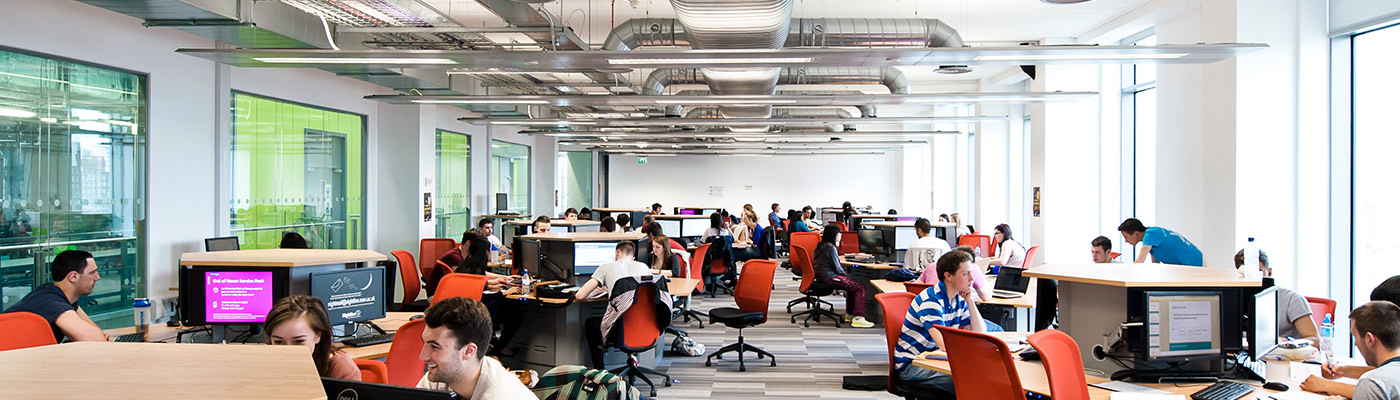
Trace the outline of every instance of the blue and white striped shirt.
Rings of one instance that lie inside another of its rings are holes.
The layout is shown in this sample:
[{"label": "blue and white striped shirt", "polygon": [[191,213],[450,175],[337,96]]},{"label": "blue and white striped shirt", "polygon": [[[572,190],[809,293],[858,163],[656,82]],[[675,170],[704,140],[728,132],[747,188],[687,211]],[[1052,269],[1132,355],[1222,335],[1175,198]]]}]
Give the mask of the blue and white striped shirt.
[{"label": "blue and white striped shirt", "polygon": [[906,313],[904,322],[895,349],[895,369],[902,368],[923,352],[937,350],[938,346],[928,333],[935,330],[934,325],[964,329],[968,329],[972,323],[969,305],[963,298],[954,293],[949,293],[944,283],[941,282],[924,290],[914,299]]}]

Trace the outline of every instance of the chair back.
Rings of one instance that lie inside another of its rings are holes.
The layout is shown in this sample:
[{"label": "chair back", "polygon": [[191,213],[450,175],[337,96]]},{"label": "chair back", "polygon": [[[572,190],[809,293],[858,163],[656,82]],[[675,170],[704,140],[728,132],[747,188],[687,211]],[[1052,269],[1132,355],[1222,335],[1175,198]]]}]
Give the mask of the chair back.
[{"label": "chair back", "polygon": [[916,280],[910,281],[903,282],[907,292],[912,294],[917,295],[922,292],[926,289],[937,284],[924,283]]},{"label": "chair back", "polygon": [[992,250],[992,239],[990,236],[977,234],[969,234],[967,235],[963,235],[958,238],[958,246],[969,246],[975,249],[981,249],[981,255],[984,257],[989,257],[993,255]]},{"label": "chair back", "polygon": [[1022,270],[1029,270],[1034,264],[1035,257],[1040,247],[1039,245],[1036,245],[1027,250],[1023,261]]},{"label": "chair back", "polygon": [[353,359],[354,362],[358,368],[361,374],[361,381],[382,384],[386,384],[388,377],[388,370],[387,366],[384,362],[376,360],[371,360]]},{"label": "chair back", "polygon": [[1046,329],[1031,335],[1027,340],[1032,347],[1039,353],[1047,375],[1051,396],[1057,400],[1088,400],[1090,396],[1088,390],[1079,348],[1076,342],[1068,335],[1061,331],[1054,329]]},{"label": "chair back", "polygon": [[652,349],[665,328],[658,323],[656,306],[657,296],[657,284],[653,282],[642,282],[636,290],[633,304],[621,317],[621,333],[619,339],[615,344],[621,349],[629,353],[638,353]]},{"label": "chair back", "polygon": [[1311,317],[1315,324],[1319,329],[1326,315],[1331,313],[1334,325],[1336,322],[1337,316],[1335,312],[1336,306],[1336,301],[1331,299],[1314,297],[1305,297],[1309,305],[1312,314]]},{"label": "chair back", "polygon": [[848,227],[846,223],[837,221],[834,221],[827,224],[830,226],[834,226],[838,228],[840,232],[847,232],[849,231]]},{"label": "chair back", "polygon": [[842,234],[839,241],[838,246],[839,251],[844,254],[848,254],[859,253],[859,237],[855,231],[851,231],[845,223],[833,222],[832,224],[839,227]]},{"label": "chair back", "polygon": [[734,295],[737,307],[747,312],[762,312],[766,321],[773,285],[773,279],[778,263],[772,260],[752,260],[745,263],[737,282]]},{"label": "chair back", "polygon": [[435,304],[441,300],[453,297],[466,297],[481,301],[488,277],[481,275],[461,273],[452,273],[443,277],[438,286],[435,294],[430,300],[430,304]]},{"label": "chair back", "polygon": [[1118,252],[1110,252],[1109,254],[1111,259],[1116,259],[1123,254],[1120,253]]},{"label": "chair back", "polygon": [[400,386],[415,387],[424,374],[425,364],[419,357],[423,347],[422,335],[426,327],[424,319],[418,319],[407,322],[396,331],[385,363],[388,370],[387,383]]},{"label": "chair back", "polygon": [[890,393],[896,393],[894,382],[894,348],[898,340],[909,307],[916,295],[902,292],[877,293],[875,297],[882,311],[883,324],[887,345],[887,349],[889,370],[887,388]]},{"label": "chair back", "polygon": [[398,264],[402,280],[403,292],[403,298],[400,304],[399,311],[405,311],[410,303],[414,302],[417,298],[420,292],[422,280],[412,254],[404,250],[395,250],[390,253],[395,259]]},{"label": "chair back", "polygon": [[810,250],[816,249],[821,239],[820,234],[813,232],[795,232],[790,234],[790,247],[797,246],[803,246]]},{"label": "chair back", "polygon": [[[701,278],[711,276],[715,274],[708,266],[705,262],[711,243],[705,243],[698,246],[694,252],[693,258],[689,263],[689,278]],[[699,290],[704,291],[703,281]],[[719,273],[723,273],[722,269]]]},{"label": "chair back", "polygon": [[420,240],[420,250],[418,256],[420,273],[424,276],[430,276],[436,262],[442,255],[456,246],[455,240],[450,238],[426,238]]},{"label": "chair back", "polygon": [[0,336],[0,351],[42,346],[47,345],[52,345],[57,343],[52,329],[46,319],[36,314],[27,312],[12,312],[0,314],[0,328],[5,334]]},{"label": "chair back", "polygon": [[[960,329],[935,325],[942,336],[953,377],[955,391],[959,398],[978,399],[1025,399],[1025,392],[1022,388],[1020,379],[1007,344],[994,336]],[[1082,368],[1074,371],[1082,374]]]},{"label": "chair back", "polygon": [[813,261],[810,250],[805,245],[794,244],[790,251],[790,261],[794,267],[801,275],[799,291],[805,294],[814,282],[814,270]]}]

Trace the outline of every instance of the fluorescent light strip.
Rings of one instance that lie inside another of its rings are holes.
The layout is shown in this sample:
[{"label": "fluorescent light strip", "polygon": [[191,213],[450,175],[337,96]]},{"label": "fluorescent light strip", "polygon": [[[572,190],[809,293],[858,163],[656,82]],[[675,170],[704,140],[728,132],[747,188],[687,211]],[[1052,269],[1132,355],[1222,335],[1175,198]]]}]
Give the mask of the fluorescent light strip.
[{"label": "fluorescent light strip", "polygon": [[1188,55],[1187,53],[1161,53],[1159,54],[1063,54],[1017,55],[986,55],[976,56],[973,60],[980,61],[1036,61],[1059,60],[1127,60],[1150,59],[1175,59],[1184,57]]},{"label": "fluorescent light strip", "polygon": [[412,100],[413,103],[426,104],[534,104],[543,105],[552,104],[547,100],[531,100],[513,99],[491,100],[463,99],[457,100],[458,99],[436,100],[426,99],[424,100]]},{"label": "fluorescent light strip", "polygon": [[33,112],[15,109],[5,108],[0,108],[0,116],[22,118],[32,118],[38,115]]},{"label": "fluorescent light strip", "polygon": [[451,75],[526,75],[534,73],[545,73],[543,72],[534,72],[512,71],[501,70],[501,71],[484,70],[482,71],[447,71],[446,74]]},{"label": "fluorescent light strip", "polygon": [[766,105],[789,104],[797,104],[797,100],[776,100],[755,99],[733,100],[680,100],[661,99],[653,101],[656,104],[666,104],[689,105],[708,104],[731,105]]},{"label": "fluorescent light strip", "polygon": [[598,122],[588,121],[571,121],[567,120],[549,121],[505,121],[495,120],[490,122],[491,125],[596,125]]},{"label": "fluorescent light strip", "polygon": [[279,64],[401,64],[458,64],[455,60],[440,58],[341,58],[319,57],[255,57],[251,59],[264,63]]},{"label": "fluorescent light strip", "polygon": [[609,59],[608,63],[612,65],[684,65],[707,64],[794,64],[811,63],[815,61],[815,58],[788,57],[779,57],[777,58],[706,58],[684,59]]}]

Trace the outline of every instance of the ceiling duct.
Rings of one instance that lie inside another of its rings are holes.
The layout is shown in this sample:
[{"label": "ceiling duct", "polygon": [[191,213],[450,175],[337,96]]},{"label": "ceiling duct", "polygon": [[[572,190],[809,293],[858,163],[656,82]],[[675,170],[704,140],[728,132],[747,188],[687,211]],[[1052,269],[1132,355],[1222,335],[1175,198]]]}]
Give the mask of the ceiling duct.
[{"label": "ceiling duct", "polygon": [[[776,49],[783,47],[788,35],[793,0],[671,0],[672,5],[690,38],[691,48],[698,49]],[[775,93],[779,72],[779,68],[705,68],[700,71],[713,93],[723,95],[770,95]],[[734,118],[765,118],[771,115],[771,106],[722,106],[718,109],[723,115]]]},{"label": "ceiling duct", "polygon": [[614,28],[608,35],[601,48],[605,50],[631,50],[641,46],[678,46],[687,47],[691,46],[689,37],[683,25],[673,18],[637,18],[628,20]]},{"label": "ceiling duct", "polygon": [[855,18],[803,18],[794,20],[786,43],[788,47],[963,47],[964,43],[956,30],[947,24],[937,19]]},{"label": "ceiling duct", "polygon": [[[776,118],[856,118],[856,113],[851,111],[852,107],[778,107],[773,109],[772,116]],[[684,118],[693,118],[712,119],[725,118],[716,107],[697,107],[686,111]],[[839,132],[856,129],[850,124],[843,125],[839,124],[819,125],[828,132]],[[795,129],[803,129],[803,126],[790,125],[789,127]]]},{"label": "ceiling duct", "polygon": [[[806,67],[802,68],[787,68],[777,76],[777,85],[882,85],[889,89],[891,94],[909,94],[911,90],[910,82],[901,70],[891,67]],[[707,83],[699,68],[661,68],[653,71],[648,77],[642,87],[642,95],[658,95],[665,94],[667,88],[672,85],[697,84]],[[682,106],[674,105],[666,107],[666,115],[679,116],[682,112]],[[862,117],[875,117],[875,106],[862,106]],[[723,94],[711,91],[716,94]]]}]

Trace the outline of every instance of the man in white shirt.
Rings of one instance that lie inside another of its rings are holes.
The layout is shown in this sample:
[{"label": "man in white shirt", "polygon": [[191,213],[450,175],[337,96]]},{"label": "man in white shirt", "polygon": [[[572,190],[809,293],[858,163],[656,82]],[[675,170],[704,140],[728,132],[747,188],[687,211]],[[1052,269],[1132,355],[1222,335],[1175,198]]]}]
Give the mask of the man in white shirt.
[{"label": "man in white shirt", "polygon": [[[609,296],[617,281],[627,277],[647,275],[655,273],[647,265],[634,260],[636,243],[631,241],[623,241],[618,243],[615,250],[615,261],[599,266],[588,281],[582,285],[575,294],[575,299],[580,301],[592,297],[595,291],[603,293],[604,298]],[[603,347],[605,343],[601,331],[602,317],[594,317],[585,320],[585,333],[592,359],[592,369],[603,369]]]},{"label": "man in white shirt", "polygon": [[492,220],[484,217],[478,221],[478,229],[483,236],[491,243],[492,249],[500,254],[503,259],[509,256],[509,249],[504,246],[499,238],[494,233],[494,224]]},{"label": "man in white shirt", "polygon": [[915,221],[915,229],[918,239],[910,243],[909,247],[906,251],[904,259],[905,268],[909,269],[916,274],[926,267],[931,266],[945,253],[952,250],[948,242],[931,234],[932,223],[923,217]]},{"label": "man in white shirt", "polygon": [[452,391],[462,398],[475,400],[518,399],[534,398],[533,393],[513,374],[508,371],[495,359],[483,357],[492,335],[492,324],[487,307],[477,300],[461,296],[442,300],[426,309],[424,318],[426,327],[421,336],[424,344],[419,356],[426,364],[427,372],[417,385],[421,388]]}]

